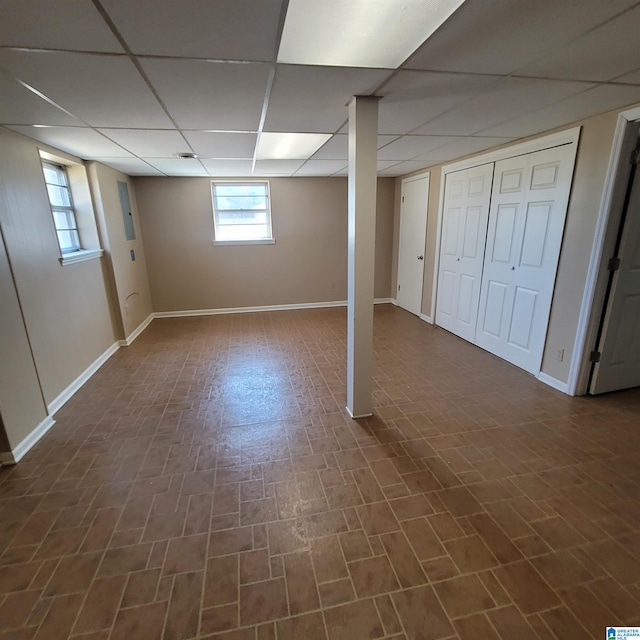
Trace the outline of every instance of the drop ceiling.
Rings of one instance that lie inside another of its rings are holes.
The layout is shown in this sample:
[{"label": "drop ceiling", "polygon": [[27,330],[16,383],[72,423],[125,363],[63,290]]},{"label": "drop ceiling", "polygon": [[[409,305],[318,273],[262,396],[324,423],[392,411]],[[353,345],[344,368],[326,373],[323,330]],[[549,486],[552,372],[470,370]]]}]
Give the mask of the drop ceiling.
[{"label": "drop ceiling", "polygon": [[[309,0],[68,0],[0,0],[0,125],[89,160],[97,160],[131,175],[180,176],[341,176],[347,174],[347,101],[354,95],[380,95],[378,170],[384,177],[401,175],[640,101],[640,0],[466,0],[434,34],[427,23],[417,49],[392,69],[312,63],[324,54],[315,37],[312,58],[280,47],[289,5],[303,16]],[[323,146],[301,145],[300,158],[265,157],[258,150],[263,134],[325,134]],[[311,5],[343,10],[363,0],[316,0]],[[356,35],[373,49],[381,42],[363,26]],[[196,160],[176,160],[176,153],[197,153]],[[398,23],[402,22],[402,3],[396,3]],[[334,38],[326,37],[327,52],[335,46]],[[383,0],[367,0],[375,8]]]}]

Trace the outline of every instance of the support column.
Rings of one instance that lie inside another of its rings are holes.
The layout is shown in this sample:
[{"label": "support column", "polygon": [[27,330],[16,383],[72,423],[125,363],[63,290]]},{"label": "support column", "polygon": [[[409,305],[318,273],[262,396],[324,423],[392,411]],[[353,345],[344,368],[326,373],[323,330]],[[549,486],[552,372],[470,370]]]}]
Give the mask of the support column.
[{"label": "support column", "polygon": [[354,419],[372,415],[372,394],[373,324],[376,207],[378,115],[378,97],[354,96],[349,103],[349,158],[348,181],[348,349],[347,372],[347,410]]}]

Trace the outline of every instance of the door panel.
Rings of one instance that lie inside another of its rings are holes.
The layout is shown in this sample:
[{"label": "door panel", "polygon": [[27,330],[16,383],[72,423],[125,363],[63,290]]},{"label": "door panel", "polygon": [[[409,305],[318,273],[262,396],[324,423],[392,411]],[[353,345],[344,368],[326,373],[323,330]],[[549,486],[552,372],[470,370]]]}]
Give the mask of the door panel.
[{"label": "door panel", "polygon": [[572,176],[574,145],[567,145],[497,162],[489,217],[486,254],[480,298],[480,319],[475,339],[476,344],[532,373],[539,373],[544,346]]},{"label": "door panel", "polygon": [[398,263],[398,285],[397,300],[399,306],[417,315],[421,314],[424,267],[424,254],[426,238],[426,230],[429,184],[429,175],[404,180],[402,184],[402,199],[400,229],[400,243]]},{"label": "door panel", "polygon": [[593,394],[640,386],[640,175],[637,166],[634,170],[633,184],[626,213],[618,256],[621,261],[619,270],[615,273],[604,321],[602,335],[597,349],[601,352],[601,359],[595,366],[589,391]]},{"label": "door panel", "polygon": [[468,340],[473,341],[476,327],[486,236],[493,170],[493,162],[471,169],[447,174],[445,185],[443,219],[436,313],[436,324]]}]

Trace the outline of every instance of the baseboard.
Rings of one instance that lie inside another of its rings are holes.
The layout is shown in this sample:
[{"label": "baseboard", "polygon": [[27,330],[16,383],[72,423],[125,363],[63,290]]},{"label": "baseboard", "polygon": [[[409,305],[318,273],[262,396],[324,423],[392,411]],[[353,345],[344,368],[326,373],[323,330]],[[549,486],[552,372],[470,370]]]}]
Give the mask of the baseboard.
[{"label": "baseboard", "polygon": [[154,318],[154,314],[152,312],[128,337],[123,340],[119,341],[119,346],[130,346],[135,340],[148,326]]},{"label": "baseboard", "polygon": [[345,407],[346,410],[350,417],[355,420],[360,419],[362,419],[370,417],[374,414],[370,412],[365,414],[357,415],[353,415],[349,407]]},{"label": "baseboard", "polygon": [[432,318],[421,313],[420,315],[419,313],[419,318],[426,322],[430,324],[433,324],[433,322]]},{"label": "baseboard", "polygon": [[49,404],[47,406],[48,413],[51,415],[55,414],[91,377],[121,346],[117,341],[102,354],[81,374]]},{"label": "baseboard", "polygon": [[[278,305],[272,305],[245,307],[210,309],[186,310],[180,311],[158,312],[153,314],[154,318],[173,318],[232,314],[292,310],[344,307],[348,304],[346,300],[341,301],[334,301],[307,303],[301,303]],[[389,298],[376,298],[373,304],[387,304],[393,301]]]},{"label": "baseboard", "polygon": [[398,306],[398,302],[397,299],[393,298],[390,298],[390,302],[395,306]]},{"label": "baseboard", "polygon": [[537,376],[538,380],[552,387],[557,390],[569,395],[568,387],[568,383],[559,380],[545,373],[541,372]]},{"label": "baseboard", "polygon": [[56,423],[52,416],[53,415],[48,415],[28,436],[13,449],[12,454],[13,463],[19,462],[51,428]]},{"label": "baseboard", "polygon": [[8,466],[16,464],[16,460],[11,452],[0,452],[0,467],[4,466]]}]

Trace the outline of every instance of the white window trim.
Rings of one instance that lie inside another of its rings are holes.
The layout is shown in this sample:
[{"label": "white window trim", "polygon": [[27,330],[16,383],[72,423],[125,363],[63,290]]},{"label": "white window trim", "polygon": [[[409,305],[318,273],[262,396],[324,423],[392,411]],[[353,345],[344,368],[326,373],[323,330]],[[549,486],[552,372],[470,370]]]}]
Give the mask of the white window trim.
[{"label": "white window trim", "polygon": [[82,249],[77,251],[65,253],[59,259],[62,266],[65,266],[94,259],[98,259],[102,257],[105,252],[101,249]]},{"label": "white window trim", "polygon": [[[231,246],[254,245],[272,245],[276,243],[273,230],[273,222],[271,202],[271,192],[269,180],[261,179],[215,179],[210,181],[210,190],[212,202],[213,226],[214,235],[212,245],[222,246],[226,245]],[[262,184],[266,184],[269,221],[269,230],[271,234],[270,238],[257,239],[253,240],[249,239],[243,240],[217,240],[217,222],[214,192],[214,187],[216,184],[223,185],[233,185],[252,184],[250,183]]]}]

